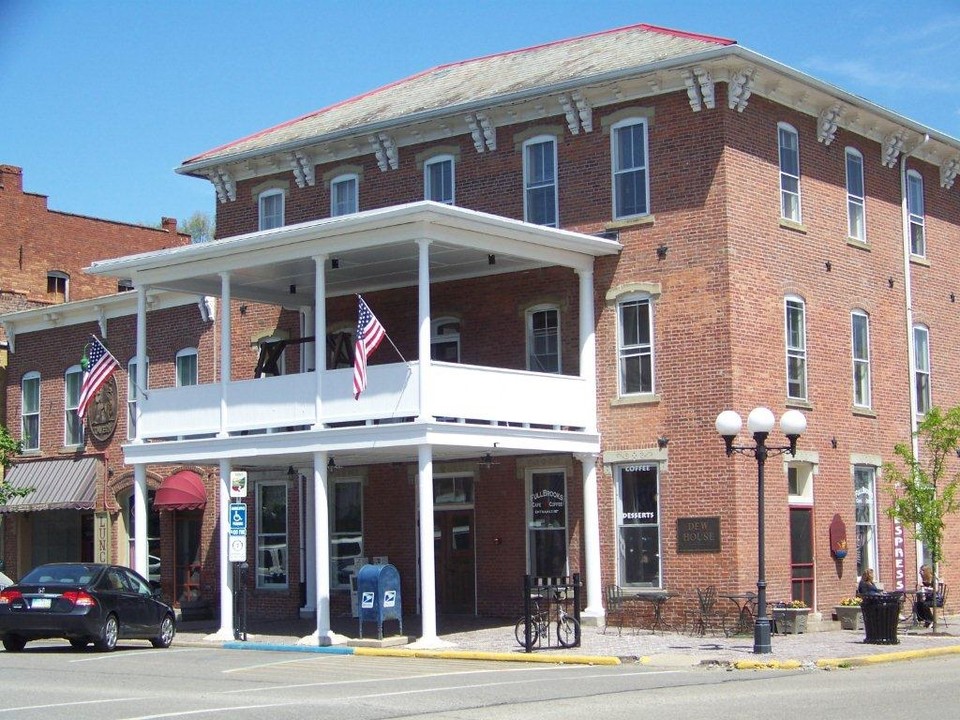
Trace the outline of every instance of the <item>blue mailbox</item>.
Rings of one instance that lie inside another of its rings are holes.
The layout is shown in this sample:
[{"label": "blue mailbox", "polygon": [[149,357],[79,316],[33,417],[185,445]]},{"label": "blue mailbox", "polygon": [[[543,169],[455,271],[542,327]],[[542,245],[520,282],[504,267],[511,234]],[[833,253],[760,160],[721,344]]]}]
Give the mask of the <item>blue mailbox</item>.
[{"label": "blue mailbox", "polygon": [[402,609],[399,573],[392,564],[375,565],[367,564],[360,568],[357,578],[359,637],[363,639],[363,625],[365,621],[377,623],[378,639],[383,640],[383,624],[385,620],[396,619],[399,624],[399,633],[403,634],[402,623]]}]

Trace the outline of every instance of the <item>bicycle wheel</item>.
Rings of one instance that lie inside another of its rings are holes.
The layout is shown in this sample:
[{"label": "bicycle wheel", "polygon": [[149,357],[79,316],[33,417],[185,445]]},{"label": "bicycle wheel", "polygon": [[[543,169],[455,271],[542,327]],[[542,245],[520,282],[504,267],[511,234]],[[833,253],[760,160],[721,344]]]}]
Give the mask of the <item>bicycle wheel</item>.
[{"label": "bicycle wheel", "polygon": [[557,621],[557,631],[558,641],[561,647],[567,648],[575,646],[579,632],[579,622],[573,617],[569,615],[564,615]]},{"label": "bicycle wheel", "polygon": [[[522,616],[517,622],[515,626],[515,636],[517,641],[520,646],[526,648],[525,627],[525,620]],[[532,617],[530,625],[530,639],[531,647],[535,646],[539,639],[539,633],[537,619]]]}]

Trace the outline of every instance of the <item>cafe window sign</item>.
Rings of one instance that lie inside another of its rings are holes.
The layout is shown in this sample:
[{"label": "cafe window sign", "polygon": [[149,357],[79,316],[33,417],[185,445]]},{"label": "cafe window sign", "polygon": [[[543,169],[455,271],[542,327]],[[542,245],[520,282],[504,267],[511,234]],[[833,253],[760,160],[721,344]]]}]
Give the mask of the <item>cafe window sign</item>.
[{"label": "cafe window sign", "polygon": [[559,577],[567,574],[567,534],[566,477],[563,471],[542,471],[538,470],[531,473],[528,483],[529,492],[527,505],[529,566],[531,575],[541,577]]},{"label": "cafe window sign", "polygon": [[625,465],[617,468],[617,501],[618,583],[627,587],[661,587],[660,546],[659,487],[659,467],[655,464]]}]

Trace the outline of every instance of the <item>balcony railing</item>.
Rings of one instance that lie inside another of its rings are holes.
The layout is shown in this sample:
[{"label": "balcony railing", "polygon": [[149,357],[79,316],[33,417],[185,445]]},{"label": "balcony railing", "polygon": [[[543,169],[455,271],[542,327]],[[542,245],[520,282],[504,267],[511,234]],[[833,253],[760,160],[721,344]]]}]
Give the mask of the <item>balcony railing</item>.
[{"label": "balcony railing", "polygon": [[410,421],[424,415],[442,421],[579,430],[591,426],[593,400],[586,381],[579,377],[436,362],[429,363],[425,414],[421,412],[419,362],[369,366],[367,388],[357,400],[353,399],[353,368],[323,371],[320,422],[316,418],[316,375],[307,373],[229,382],[225,396],[225,411],[221,417],[221,384],[213,384],[149,390],[149,397],[141,399],[140,437],[146,440],[260,432],[393,421]]}]

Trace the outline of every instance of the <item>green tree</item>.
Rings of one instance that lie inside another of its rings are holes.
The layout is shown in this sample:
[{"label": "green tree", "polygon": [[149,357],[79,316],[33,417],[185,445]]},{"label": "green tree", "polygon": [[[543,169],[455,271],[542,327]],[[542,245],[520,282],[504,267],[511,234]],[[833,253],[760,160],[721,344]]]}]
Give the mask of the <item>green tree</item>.
[{"label": "green tree", "polygon": [[[943,539],[946,517],[958,509],[957,491],[960,486],[960,471],[949,476],[948,462],[960,446],[960,405],[945,412],[936,407],[932,408],[919,423],[915,434],[918,441],[916,454],[912,443],[896,444],[894,451],[900,463],[884,463],[884,474],[892,500],[887,514],[909,528],[913,538],[921,541],[929,553],[933,563],[935,592],[940,563],[943,559]],[[937,631],[937,614],[934,606],[934,631]]]},{"label": "green tree", "polygon": [[[14,439],[5,426],[0,425],[0,466],[6,471],[12,464],[14,456],[20,454],[22,447],[21,441]],[[0,479],[0,505],[5,505],[13,498],[27,496],[34,488],[11,488],[4,480]]]},{"label": "green tree", "polygon": [[191,235],[193,243],[200,243],[209,241],[214,239],[215,231],[215,224],[208,214],[197,211],[189,219],[179,225],[178,231]]}]

